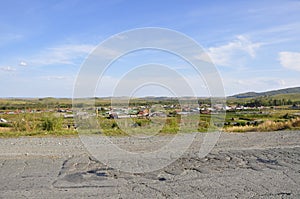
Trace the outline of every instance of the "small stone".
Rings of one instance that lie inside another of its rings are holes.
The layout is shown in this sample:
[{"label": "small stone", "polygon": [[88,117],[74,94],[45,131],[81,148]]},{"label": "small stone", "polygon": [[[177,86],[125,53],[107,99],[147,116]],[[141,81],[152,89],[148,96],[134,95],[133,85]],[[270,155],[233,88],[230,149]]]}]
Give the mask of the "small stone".
[{"label": "small stone", "polygon": [[231,159],[232,158],[228,156],[224,159],[227,161],[230,161]]},{"label": "small stone", "polygon": [[158,178],[159,181],[166,181],[166,178],[162,177]]}]

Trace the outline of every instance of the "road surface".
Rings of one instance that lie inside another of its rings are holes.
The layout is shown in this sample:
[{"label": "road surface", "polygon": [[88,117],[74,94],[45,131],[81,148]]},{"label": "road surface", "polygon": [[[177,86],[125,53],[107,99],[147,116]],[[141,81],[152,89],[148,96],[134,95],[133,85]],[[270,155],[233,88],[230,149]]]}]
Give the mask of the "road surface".
[{"label": "road surface", "polygon": [[199,158],[197,152],[197,144],[192,145],[188,151],[176,161],[166,167],[156,171],[145,173],[129,173],[110,168],[94,158],[86,149],[78,137],[66,138],[49,137],[39,138],[20,138],[0,139],[0,198],[300,198],[300,131],[285,131],[284,132],[252,133],[222,133],[218,142],[211,152],[205,158]]}]

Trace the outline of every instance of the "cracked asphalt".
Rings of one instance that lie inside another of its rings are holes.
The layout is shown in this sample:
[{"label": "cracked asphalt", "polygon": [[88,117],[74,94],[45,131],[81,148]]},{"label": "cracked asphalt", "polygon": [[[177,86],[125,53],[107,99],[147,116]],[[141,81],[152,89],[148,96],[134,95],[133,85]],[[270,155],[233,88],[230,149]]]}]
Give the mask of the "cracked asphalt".
[{"label": "cracked asphalt", "polygon": [[[199,158],[197,153],[203,134],[199,135],[193,144],[185,154],[173,163],[159,170],[147,173],[128,173],[108,167],[89,154],[79,138],[56,138],[52,137],[36,138],[22,138],[0,139],[0,198],[300,198],[300,131],[285,131],[284,132],[252,133],[242,133],[238,134],[228,133],[222,133],[218,142],[211,152],[205,157]],[[130,144],[125,138],[120,138],[123,145]],[[158,136],[156,141],[161,140]]]}]

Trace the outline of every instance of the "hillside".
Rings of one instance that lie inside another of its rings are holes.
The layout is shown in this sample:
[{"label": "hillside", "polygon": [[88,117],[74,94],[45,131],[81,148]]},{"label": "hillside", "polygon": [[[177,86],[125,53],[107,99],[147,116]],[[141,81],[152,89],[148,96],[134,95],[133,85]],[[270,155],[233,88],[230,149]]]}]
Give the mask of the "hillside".
[{"label": "hillside", "polygon": [[263,92],[249,92],[238,94],[229,97],[234,98],[252,98],[264,96],[273,96],[278,95],[295,94],[300,94],[300,87],[292,87],[294,88],[290,88],[275,90]]}]

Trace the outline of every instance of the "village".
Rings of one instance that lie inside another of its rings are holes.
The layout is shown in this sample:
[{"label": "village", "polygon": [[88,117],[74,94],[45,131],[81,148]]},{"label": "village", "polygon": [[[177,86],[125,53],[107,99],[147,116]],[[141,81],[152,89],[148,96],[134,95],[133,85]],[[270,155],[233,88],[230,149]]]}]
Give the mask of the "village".
[{"label": "village", "polygon": [[[126,104],[118,103],[112,104],[110,100],[106,99],[97,99],[96,103],[89,105],[85,105],[81,103],[73,105],[70,100],[54,99],[49,99],[27,100],[26,104],[22,101],[11,100],[11,106],[2,106],[6,109],[0,109],[0,126],[3,132],[11,131],[34,132],[38,133],[46,130],[60,132],[67,131],[75,134],[79,126],[83,127],[91,117],[95,119],[104,127],[101,130],[112,135],[122,133],[116,121],[122,122],[129,119],[132,128],[141,127],[145,128],[156,120],[164,121],[166,126],[161,130],[165,133],[177,132],[181,118],[192,118],[195,124],[199,123],[198,131],[206,131],[212,126],[219,128],[224,128],[231,131],[236,131],[236,129],[230,129],[230,127],[256,127],[268,121],[277,122],[287,122],[300,116],[300,108],[298,104],[286,105],[269,106],[258,103],[252,103],[248,102],[244,103],[237,103],[234,101],[227,101],[227,104],[216,103],[212,105],[209,100],[197,100],[185,99],[180,104],[178,100],[167,98],[154,98],[152,99],[135,99],[131,102]],[[212,117],[218,116],[225,117],[222,123],[210,122]],[[292,125],[288,125],[288,129]],[[5,104],[8,103],[6,99]],[[79,119],[81,123],[78,123]]]},{"label": "village", "polygon": [[[251,110],[255,113],[266,113],[264,111],[272,110],[277,109],[296,110],[300,110],[300,106],[295,104],[291,106],[280,107],[268,106],[263,106],[255,107],[239,105],[234,105],[214,104],[212,107],[210,104],[190,105],[185,105],[182,107],[178,104],[158,104],[154,105],[143,105],[130,107],[102,106],[91,108],[88,110],[94,110],[96,116],[101,117],[105,117],[109,119],[133,118],[136,117],[140,118],[145,117],[162,117],[178,115],[203,114],[216,114],[221,111],[232,112],[236,112],[247,111],[249,114]],[[62,108],[58,106],[57,108],[45,109],[36,109],[32,108],[21,110],[22,109],[10,110],[0,110],[0,115],[9,115],[28,114],[51,113],[58,113],[56,114],[65,118],[73,118],[74,114],[72,108]],[[77,112],[76,115],[85,115],[85,113],[81,112]],[[7,121],[1,117],[1,122]]]},{"label": "village", "polygon": [[[92,108],[97,116],[102,117],[106,117],[112,119],[124,118],[137,117],[159,117],[174,116],[174,114],[182,115],[195,114],[212,114],[217,113],[221,111],[230,111],[253,110],[258,110],[271,109],[271,107],[259,106],[261,107],[252,107],[233,105],[234,106],[229,106],[221,104],[216,104],[212,106],[208,104],[203,104],[199,106],[194,105],[190,106],[186,105],[182,107],[177,104],[172,105],[148,105],[144,105],[132,107],[114,107],[110,106],[106,107],[105,106]],[[74,116],[72,108],[64,108],[56,107],[58,108],[46,109],[28,109],[22,110],[18,109],[14,110],[0,110],[0,115],[9,115],[28,114],[51,113],[55,113],[66,118],[73,118]],[[289,107],[291,109],[300,109],[300,107],[296,105]],[[78,115],[83,115],[85,114],[79,111]]]}]

